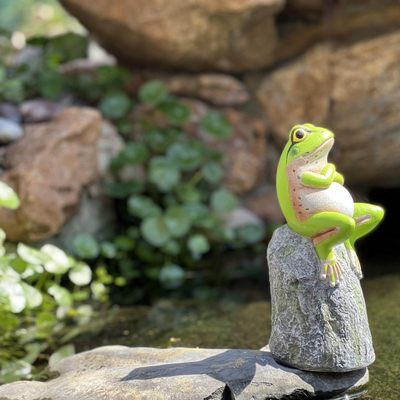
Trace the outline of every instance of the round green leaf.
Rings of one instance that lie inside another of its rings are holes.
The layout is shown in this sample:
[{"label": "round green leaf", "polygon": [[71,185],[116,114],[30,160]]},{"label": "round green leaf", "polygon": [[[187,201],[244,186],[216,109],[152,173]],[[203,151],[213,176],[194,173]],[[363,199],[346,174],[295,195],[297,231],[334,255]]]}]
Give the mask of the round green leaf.
[{"label": "round green leaf", "polygon": [[175,167],[171,161],[163,157],[156,157],[151,160],[149,168],[149,180],[158,187],[159,191],[166,192],[170,190],[179,183],[180,179],[180,174],[179,170]]},{"label": "round green leaf", "polygon": [[142,218],[152,217],[157,216],[161,214],[161,209],[151,198],[137,195],[129,196],[127,207],[128,207],[128,211],[131,215]]},{"label": "round green leaf", "polygon": [[235,195],[230,191],[224,188],[220,188],[212,193],[211,198],[211,205],[214,210],[221,213],[225,213],[233,210],[238,205],[238,201]]},{"label": "round green leaf", "polygon": [[206,237],[205,236],[200,234],[196,234],[196,235],[191,236],[188,241],[188,247],[192,253],[192,254],[197,256],[205,253],[209,251],[210,250],[210,246],[208,241]]},{"label": "round green leaf", "polygon": [[90,268],[87,264],[80,262],[78,262],[69,272],[69,278],[71,282],[79,286],[82,286],[87,285],[91,282],[92,276],[92,272]]},{"label": "round green leaf", "polygon": [[163,102],[158,106],[159,110],[165,114],[169,121],[175,124],[180,125],[186,122],[190,116],[190,109],[176,99],[171,97]]},{"label": "round green leaf", "polygon": [[149,104],[156,105],[163,101],[167,95],[167,91],[165,85],[161,81],[157,80],[151,80],[140,87],[138,94],[139,99],[144,102]]},{"label": "round green leaf", "polygon": [[232,127],[226,117],[220,113],[216,111],[211,111],[205,115],[200,122],[201,127],[208,133],[211,135],[221,139],[229,137],[231,133]]},{"label": "round green leaf", "polygon": [[130,110],[132,106],[132,102],[130,98],[123,92],[119,91],[115,91],[107,94],[102,98],[100,102],[99,107],[103,115],[107,118],[114,119],[118,119],[124,117]]},{"label": "round green leaf", "polygon": [[142,143],[135,143],[131,142],[126,145],[117,156],[113,159],[111,163],[111,167],[115,170],[129,164],[134,165],[141,164],[145,162],[148,158],[149,154],[147,147]]},{"label": "round green leaf", "polygon": [[170,160],[180,169],[184,171],[191,171],[197,168],[200,164],[202,160],[202,152],[200,147],[195,144],[197,143],[193,141],[191,142],[178,142],[173,144],[168,150],[167,155]]},{"label": "round green leaf", "polygon": [[44,253],[36,249],[26,245],[22,243],[19,243],[17,247],[17,253],[21,259],[30,264],[39,265],[44,263],[50,260],[50,257]]},{"label": "round green leaf", "polygon": [[188,231],[191,225],[191,221],[189,213],[182,207],[177,206],[168,208],[165,214],[164,219],[166,225],[172,237],[181,237],[185,235]]},{"label": "round green leaf", "polygon": [[159,275],[159,279],[161,283],[165,288],[170,289],[175,289],[181,286],[184,280],[184,272],[182,268],[178,265],[172,264],[167,264],[161,268]]},{"label": "round green leaf", "polygon": [[60,348],[50,356],[49,361],[49,366],[53,368],[55,364],[63,359],[72,355],[75,354],[75,348],[73,344],[67,344],[69,345],[65,345]]},{"label": "round green leaf", "polygon": [[259,242],[263,237],[265,232],[263,226],[260,224],[247,224],[237,228],[236,231],[237,236],[242,242],[251,244]]},{"label": "round green leaf", "polygon": [[223,175],[223,171],[220,165],[216,162],[209,162],[202,167],[202,172],[205,179],[207,181],[210,183],[217,183],[221,179]]},{"label": "round green leaf", "polygon": [[165,131],[156,130],[152,130],[150,131],[145,133],[143,138],[152,150],[156,152],[160,152],[165,150],[168,145],[170,141],[170,137],[169,136]]},{"label": "round green leaf", "polygon": [[162,248],[163,252],[170,255],[178,255],[181,249],[179,243],[175,240],[169,240]]},{"label": "round green leaf", "polygon": [[69,291],[66,289],[56,284],[52,284],[48,289],[48,292],[55,300],[59,305],[64,307],[69,308],[72,306],[72,297]]},{"label": "round green leaf", "polygon": [[76,254],[80,257],[84,259],[92,259],[98,257],[100,250],[99,244],[93,236],[87,233],[80,233],[75,236],[73,240],[73,247]]},{"label": "round green leaf", "polygon": [[37,307],[41,305],[43,300],[43,297],[39,290],[38,290],[34,287],[22,282],[21,284],[25,295],[27,308],[31,309]]},{"label": "round green leaf", "polygon": [[185,184],[183,185],[179,185],[176,189],[176,194],[179,199],[180,200],[184,203],[198,203],[201,199],[201,192],[192,184]]},{"label": "round green leaf", "polygon": [[124,251],[129,251],[135,248],[135,243],[136,241],[132,237],[124,235],[118,235],[114,240],[114,245],[115,245],[117,249]]},{"label": "round green leaf", "polygon": [[6,362],[2,363],[2,367],[0,371],[0,383],[10,383],[15,381],[19,381],[24,379],[28,379],[32,377],[32,366],[27,362],[23,360],[13,360],[15,361]]},{"label": "round green leaf", "polygon": [[141,225],[141,232],[146,241],[153,245],[153,246],[160,247],[166,243],[170,238],[170,232],[163,218],[161,217],[152,217],[144,220]]},{"label": "round green leaf", "polygon": [[117,250],[115,245],[113,243],[109,242],[102,242],[101,245],[101,254],[105,257],[110,259],[115,258],[117,254]]},{"label": "round green leaf", "polygon": [[4,207],[10,209],[15,209],[19,207],[20,203],[20,202],[17,195],[13,189],[9,186],[3,182],[0,181],[0,207]]},{"label": "round green leaf", "polygon": [[66,272],[70,269],[70,263],[68,258],[66,254],[60,249],[55,246],[50,244],[45,244],[47,245],[42,246],[41,251],[42,252],[49,257],[49,260],[45,262],[44,267],[48,272],[56,274],[62,274]]},{"label": "round green leaf", "polygon": [[21,284],[10,279],[6,279],[3,277],[0,281],[0,299],[4,299],[9,308],[12,313],[18,313],[24,310],[27,304],[26,297],[25,293]]}]

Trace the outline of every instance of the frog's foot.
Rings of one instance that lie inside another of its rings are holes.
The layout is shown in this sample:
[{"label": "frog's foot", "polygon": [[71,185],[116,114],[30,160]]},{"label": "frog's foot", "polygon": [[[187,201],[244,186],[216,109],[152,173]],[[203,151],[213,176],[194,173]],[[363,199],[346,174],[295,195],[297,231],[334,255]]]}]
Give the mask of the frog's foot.
[{"label": "frog's foot", "polygon": [[332,259],[322,260],[321,263],[321,279],[326,280],[324,279],[328,279],[329,282],[331,287],[334,287],[339,284],[339,283],[343,278],[343,269],[341,265],[335,258],[330,258]]},{"label": "frog's foot", "polygon": [[361,279],[363,278],[363,275],[360,262],[356,252],[353,248],[349,246],[349,247],[346,246],[347,253],[353,270],[358,278]]}]

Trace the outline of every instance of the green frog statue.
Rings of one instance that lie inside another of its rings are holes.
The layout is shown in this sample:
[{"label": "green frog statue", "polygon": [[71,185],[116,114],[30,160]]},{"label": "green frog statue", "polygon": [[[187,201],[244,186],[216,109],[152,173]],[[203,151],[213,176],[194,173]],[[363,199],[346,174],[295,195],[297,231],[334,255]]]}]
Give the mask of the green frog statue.
[{"label": "green frog statue", "polygon": [[343,277],[343,267],[340,260],[336,258],[333,249],[339,244],[344,243],[351,264],[358,277],[362,277],[361,267],[354,247],[357,240],[372,231],[380,222],[385,214],[382,207],[365,203],[355,203],[349,191],[343,186],[344,178],[336,169],[335,165],[328,162],[327,157],[334,143],[334,134],[329,130],[306,123],[300,125],[296,125],[290,130],[289,139],[281,154],[277,170],[276,182],[279,204],[289,227],[294,231],[303,236],[311,239],[321,264],[321,279],[328,279],[331,286],[335,287]]}]

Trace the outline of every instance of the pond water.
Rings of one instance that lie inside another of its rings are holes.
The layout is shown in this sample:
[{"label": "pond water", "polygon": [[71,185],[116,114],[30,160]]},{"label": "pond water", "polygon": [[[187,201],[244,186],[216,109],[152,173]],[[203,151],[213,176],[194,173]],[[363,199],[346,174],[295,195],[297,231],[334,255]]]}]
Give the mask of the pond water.
[{"label": "pond water", "polygon": [[[101,333],[83,335],[77,350],[82,350],[106,344],[121,344],[131,346],[153,346],[160,347],[177,346],[223,348],[244,348],[257,349],[267,344],[270,328],[270,303],[266,301],[253,301],[242,303],[228,299],[217,302],[179,302],[167,300],[160,301],[151,307],[141,306],[116,310],[109,316],[108,324],[100,329]],[[377,358],[375,363],[370,368],[370,382],[367,394],[362,399],[375,400],[398,400],[400,396],[400,314],[399,310],[400,298],[400,275],[389,274],[362,281],[365,294]]]}]

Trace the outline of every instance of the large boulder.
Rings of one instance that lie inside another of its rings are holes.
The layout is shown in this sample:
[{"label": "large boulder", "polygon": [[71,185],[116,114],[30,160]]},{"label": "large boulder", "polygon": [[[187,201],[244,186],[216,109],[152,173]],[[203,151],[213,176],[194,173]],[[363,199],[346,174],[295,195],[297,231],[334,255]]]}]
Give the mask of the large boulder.
[{"label": "large boulder", "polygon": [[174,348],[166,349],[144,348],[130,348],[122,346],[105,346],[67,358],[54,366],[52,370],[60,374],[58,378],[45,382],[17,382],[0,387],[0,399],[5,400],[37,400],[41,399],[64,400],[125,400],[129,399],[142,400],[240,400],[286,399],[291,398],[302,399],[313,398],[320,395],[326,397],[350,390],[361,390],[368,381],[368,373],[366,369],[350,373],[334,374],[321,374],[307,372],[285,367],[276,363],[268,351],[229,349]]},{"label": "large boulder", "polygon": [[258,91],[258,97],[270,122],[273,134],[278,143],[282,145],[287,139],[290,127],[296,123],[309,122],[327,127],[336,133],[335,155],[334,159],[338,166],[350,183],[371,186],[394,186],[400,183],[399,169],[400,165],[400,115],[398,105],[400,101],[400,76],[398,72],[398,65],[400,58],[400,31],[369,39],[358,41],[350,45],[337,45],[323,44],[315,47],[294,61],[266,76]]},{"label": "large boulder", "polygon": [[400,22],[400,10],[397,0],[388,0],[380,2],[373,0],[326,1],[322,0],[225,0],[221,1],[205,0],[135,0],[121,0],[112,2],[105,0],[60,0],[66,9],[79,19],[99,40],[103,46],[120,59],[135,65],[144,65],[158,68],[163,67],[195,71],[199,70],[239,72],[267,67],[280,60],[289,58],[300,53],[316,42],[326,39],[354,37],[379,33],[398,27]]},{"label": "large boulder", "polygon": [[204,0],[159,0],[155,1],[143,0],[121,0],[114,2],[106,0],[61,0],[62,4],[86,26],[88,30],[98,37],[102,45],[121,59],[141,65],[175,67],[190,70],[216,69],[221,70],[241,70],[258,68],[272,62],[277,40],[277,33],[275,27],[274,16],[283,6],[284,0],[226,0],[222,1]]},{"label": "large boulder", "polygon": [[58,113],[52,121],[44,123],[28,124],[24,126],[24,137],[8,147],[5,156],[6,170],[0,179],[13,187],[19,195],[22,205],[15,211],[0,209],[0,226],[5,230],[9,240],[32,242],[43,240],[57,233],[68,217],[79,202],[82,189],[98,176],[96,144],[101,126],[101,117],[97,111],[87,108],[76,108],[70,107]]}]

